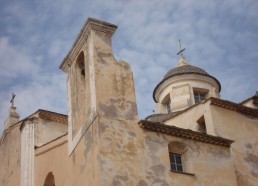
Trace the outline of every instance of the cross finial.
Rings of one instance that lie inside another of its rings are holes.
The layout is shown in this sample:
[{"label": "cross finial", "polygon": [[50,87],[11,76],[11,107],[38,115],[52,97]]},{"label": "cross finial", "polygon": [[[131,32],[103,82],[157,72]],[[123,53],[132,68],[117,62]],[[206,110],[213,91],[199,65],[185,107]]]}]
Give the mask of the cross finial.
[{"label": "cross finial", "polygon": [[10,103],[12,104],[12,108],[14,105],[14,99],[16,95],[13,93],[12,92],[12,97],[10,101]]},{"label": "cross finial", "polygon": [[179,38],[180,51],[176,54],[179,55],[181,55],[181,57],[185,57],[183,56],[183,52],[185,49],[184,47],[182,50],[181,46],[181,42]]}]

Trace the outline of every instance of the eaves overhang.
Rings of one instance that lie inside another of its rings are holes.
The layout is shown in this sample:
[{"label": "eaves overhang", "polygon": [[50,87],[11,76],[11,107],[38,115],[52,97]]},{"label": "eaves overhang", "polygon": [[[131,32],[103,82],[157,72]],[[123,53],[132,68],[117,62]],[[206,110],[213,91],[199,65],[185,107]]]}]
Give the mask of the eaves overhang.
[{"label": "eaves overhang", "polygon": [[173,126],[167,125],[163,123],[156,122],[152,122],[145,120],[140,120],[138,123],[139,126],[144,129],[147,130],[155,132],[162,133],[173,136],[191,140],[198,141],[215,145],[227,147],[231,147],[230,146],[234,141],[225,138],[214,136],[207,134],[202,133],[195,131],[193,131],[189,129],[185,129]]}]

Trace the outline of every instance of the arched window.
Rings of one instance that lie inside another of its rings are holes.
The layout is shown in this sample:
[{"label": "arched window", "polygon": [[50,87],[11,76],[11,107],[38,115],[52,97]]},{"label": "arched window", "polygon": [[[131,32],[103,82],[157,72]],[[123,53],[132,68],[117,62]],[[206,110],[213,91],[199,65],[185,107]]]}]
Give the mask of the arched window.
[{"label": "arched window", "polygon": [[44,186],[55,186],[55,182],[53,173],[51,172],[49,172],[45,179]]},{"label": "arched window", "polygon": [[84,58],[84,54],[85,53],[81,52],[78,57],[76,62],[77,64],[77,68],[79,68],[79,70],[82,76],[85,77],[85,65]]},{"label": "arched window", "polygon": [[71,88],[71,101],[72,99],[71,109],[74,117],[72,119],[72,135],[75,136],[85,122],[86,118],[86,90],[86,84],[87,72],[85,64],[85,58],[84,53],[85,52],[81,51],[78,56],[72,69],[71,76],[71,80],[70,84]]},{"label": "arched window", "polygon": [[171,171],[176,172],[190,174],[192,175],[193,174],[189,172],[192,172],[191,159],[189,150],[186,145],[182,143],[177,141],[173,141],[168,144],[169,155],[170,165]]}]

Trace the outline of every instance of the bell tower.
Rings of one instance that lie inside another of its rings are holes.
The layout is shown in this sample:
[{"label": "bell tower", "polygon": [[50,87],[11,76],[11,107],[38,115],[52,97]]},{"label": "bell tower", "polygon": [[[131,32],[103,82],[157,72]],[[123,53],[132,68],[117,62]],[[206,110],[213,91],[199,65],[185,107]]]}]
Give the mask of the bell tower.
[{"label": "bell tower", "polygon": [[84,25],[67,55],[59,67],[67,74],[68,104],[68,153],[71,154],[77,144],[85,133],[94,122],[99,122],[101,117],[108,118],[114,120],[138,120],[134,87],[133,76],[129,64],[123,61],[116,61],[112,53],[111,37],[117,28],[117,26],[112,24],[91,18],[89,18]]}]

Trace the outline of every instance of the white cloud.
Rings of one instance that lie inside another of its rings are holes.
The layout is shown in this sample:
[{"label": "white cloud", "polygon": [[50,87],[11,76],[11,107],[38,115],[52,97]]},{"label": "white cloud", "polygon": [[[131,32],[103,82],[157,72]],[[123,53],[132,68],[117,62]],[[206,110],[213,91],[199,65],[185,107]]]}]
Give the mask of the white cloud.
[{"label": "white cloud", "polygon": [[24,117],[39,108],[43,108],[62,112],[66,105],[66,95],[64,75],[58,69],[59,64],[71,45],[87,17],[96,17],[118,25],[118,29],[113,38],[114,55],[119,59],[124,60],[131,64],[134,75],[139,114],[141,119],[151,112],[155,106],[152,97],[152,90],[163,77],[166,72],[177,64],[178,39],[181,39],[183,45],[186,49],[185,56],[190,64],[204,68],[207,72],[219,79],[222,85],[222,98],[237,101],[253,95],[258,88],[257,82],[258,76],[254,69],[258,69],[258,50],[257,45],[258,39],[257,35],[258,31],[258,2],[254,0],[205,1],[197,0],[188,0],[178,1],[174,0],[154,1],[143,0],[139,1],[124,1],[110,0],[104,3],[102,0],[90,1],[71,0],[41,1],[33,2],[24,0],[13,3],[2,4],[0,11],[1,20],[0,43],[0,99],[5,100],[0,105],[0,121],[3,119],[10,95],[14,88],[17,93],[17,108]]}]

